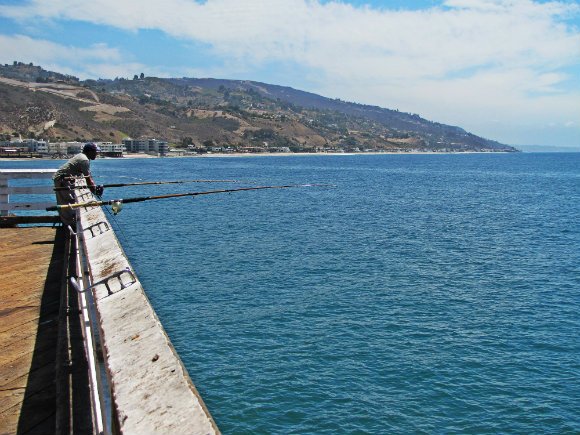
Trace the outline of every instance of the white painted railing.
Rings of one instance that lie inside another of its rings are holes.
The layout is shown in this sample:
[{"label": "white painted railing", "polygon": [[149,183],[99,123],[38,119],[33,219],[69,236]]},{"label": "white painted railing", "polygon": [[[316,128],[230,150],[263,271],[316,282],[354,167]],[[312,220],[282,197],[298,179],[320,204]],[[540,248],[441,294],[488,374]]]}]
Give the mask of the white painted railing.
[{"label": "white painted railing", "polygon": [[[77,233],[69,226],[70,234],[74,256],[74,265],[72,269],[77,276],[70,281],[77,293],[81,328],[87,361],[88,375],[93,426],[95,434],[108,435],[112,434],[112,418],[105,406],[105,395],[111,396],[106,377],[102,378],[102,372],[98,362],[98,328],[94,314],[94,303],[91,292],[87,290],[89,285],[88,278],[89,274],[87,266],[88,259],[83,248],[81,234]],[[77,232],[80,227],[78,223],[76,227]]]},{"label": "white painted railing", "polygon": [[[89,360],[93,410],[97,431],[108,434],[218,435],[220,432],[196,389],[148,299],[101,207],[77,207],[77,223],[74,233],[77,249],[77,273],[71,283],[79,293],[81,306],[86,307],[82,314],[85,327],[86,348]],[[93,198],[88,189],[78,189],[75,193],[78,202],[86,202]],[[103,366],[101,371],[96,356],[98,349],[102,350]]]},{"label": "white painted railing", "polygon": [[[11,181],[15,180],[30,179],[51,179],[58,169],[0,169],[0,216],[7,216],[9,212],[29,210],[45,210],[46,208],[55,204],[54,189],[53,185],[51,181],[45,185],[33,186],[15,186],[11,185]],[[48,199],[44,202],[10,202],[10,195],[29,195],[31,194],[37,195],[40,194],[51,194],[52,198]]]}]

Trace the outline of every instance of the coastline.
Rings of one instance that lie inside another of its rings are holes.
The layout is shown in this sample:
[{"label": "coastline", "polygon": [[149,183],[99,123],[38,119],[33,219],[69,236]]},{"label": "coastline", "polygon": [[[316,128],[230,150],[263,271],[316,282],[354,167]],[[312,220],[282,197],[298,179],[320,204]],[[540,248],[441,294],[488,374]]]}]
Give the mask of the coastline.
[{"label": "coastline", "polygon": [[[304,156],[348,156],[371,155],[435,155],[454,154],[458,155],[467,154],[510,154],[513,152],[503,151],[473,151],[451,152],[417,151],[401,152],[371,152],[349,153],[292,153],[216,153],[198,154],[158,156],[140,153],[127,153],[120,157],[99,157],[105,159],[141,159],[164,158],[236,158],[259,157],[281,157]],[[4,157],[0,157],[0,162],[7,161],[22,161],[45,160],[67,160],[65,159],[52,159],[51,157],[41,158],[27,158],[23,157],[19,158]]]},{"label": "coastline", "polygon": [[486,151],[473,151],[451,152],[418,151],[400,152],[389,151],[391,152],[360,152],[356,153],[338,152],[334,153],[330,152],[308,153],[295,153],[291,152],[283,153],[213,153],[199,154],[177,155],[172,155],[163,157],[144,154],[138,154],[126,153],[122,158],[128,159],[155,158],[236,158],[259,157],[282,157],[305,156],[350,156],[373,155],[432,155],[455,154],[511,154],[511,152],[503,151],[496,151],[492,152]]}]

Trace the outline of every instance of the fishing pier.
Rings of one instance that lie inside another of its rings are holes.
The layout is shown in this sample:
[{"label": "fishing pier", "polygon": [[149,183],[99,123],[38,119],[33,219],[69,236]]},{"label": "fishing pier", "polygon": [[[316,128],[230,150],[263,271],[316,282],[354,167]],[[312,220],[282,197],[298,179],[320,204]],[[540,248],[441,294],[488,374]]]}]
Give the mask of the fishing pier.
[{"label": "fishing pier", "polygon": [[[77,208],[76,227],[55,226],[55,216],[7,216],[14,211],[44,210],[54,204],[54,200],[41,202],[11,202],[11,195],[31,195],[54,194],[50,178],[55,170],[0,170],[0,295],[0,345],[2,352],[0,359],[0,433],[149,434],[219,434],[218,429],[163,328],[101,207],[91,203],[93,196],[80,179],[74,192],[77,202],[88,204]],[[13,186],[12,181],[23,179],[46,180],[30,186]],[[12,223],[26,223],[31,226],[6,228]],[[54,226],[37,226],[42,223]]]}]

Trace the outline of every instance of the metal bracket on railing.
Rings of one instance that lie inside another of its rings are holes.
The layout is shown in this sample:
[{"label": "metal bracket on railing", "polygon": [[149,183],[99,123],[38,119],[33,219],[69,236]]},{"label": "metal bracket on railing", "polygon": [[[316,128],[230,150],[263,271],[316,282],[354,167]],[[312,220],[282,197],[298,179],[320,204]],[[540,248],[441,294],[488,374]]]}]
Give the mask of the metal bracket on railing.
[{"label": "metal bracket on railing", "polygon": [[[87,189],[86,191],[77,191],[76,196],[76,202],[84,203],[89,202],[94,199],[94,198],[91,192]],[[84,206],[85,212],[88,208],[89,207],[85,206]]]},{"label": "metal bracket on railing", "polygon": [[81,202],[85,202],[87,197],[92,197],[92,196],[91,192],[90,192],[87,187],[86,192],[81,191],[77,191],[77,198],[81,198],[84,200]]},{"label": "metal bracket on railing", "polygon": [[[94,230],[95,228],[99,230],[99,233],[96,235],[100,235],[105,232],[110,230],[110,228],[109,224],[105,221],[101,221],[84,229],[82,230],[85,231],[90,231],[93,238],[96,237]],[[102,228],[104,225],[105,229],[103,230]]]},{"label": "metal bracket on railing", "polygon": [[[81,289],[80,285],[75,277],[70,277],[70,282],[73,287],[77,292],[81,293],[88,290],[104,284],[107,289],[108,295],[109,296],[117,292],[112,291],[109,282],[112,279],[117,278],[120,287],[118,291],[122,290],[134,284],[137,280],[131,269],[128,267],[111,275],[110,276],[92,284],[84,289]],[[129,274],[131,278],[131,282],[125,282],[125,284],[121,278],[122,274]]]},{"label": "metal bracket on railing", "polygon": [[[83,206],[82,208],[84,212],[89,212],[95,209],[97,206],[91,205],[85,205],[87,206]],[[81,211],[81,208],[77,208],[77,210]]]},{"label": "metal bracket on railing", "polygon": [[[99,230],[99,235],[111,230],[111,228],[109,224],[105,221],[99,221],[99,222],[81,230],[84,232],[85,231],[90,231],[91,233],[92,238],[96,237],[94,229],[96,229],[95,228]],[[67,226],[71,235],[76,237],[78,234],[74,231],[70,225]],[[102,228],[104,225],[104,229]]]}]

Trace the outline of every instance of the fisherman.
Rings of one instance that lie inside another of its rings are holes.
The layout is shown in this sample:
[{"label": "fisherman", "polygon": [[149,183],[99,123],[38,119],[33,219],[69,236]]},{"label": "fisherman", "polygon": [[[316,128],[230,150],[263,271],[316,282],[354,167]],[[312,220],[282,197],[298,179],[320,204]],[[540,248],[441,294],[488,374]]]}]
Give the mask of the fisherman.
[{"label": "fisherman", "polygon": [[[88,187],[94,195],[101,196],[103,192],[103,186],[96,185],[91,175],[90,168],[90,161],[95,159],[101,150],[95,143],[86,143],[83,148],[82,152],[74,156],[58,169],[53,178],[55,189],[57,204],[62,205],[70,204],[75,202],[75,197],[73,193],[74,181],[74,177],[84,176]],[[69,225],[74,226],[76,219],[76,214],[74,210],[70,209],[59,209],[60,218],[64,225]]]}]

